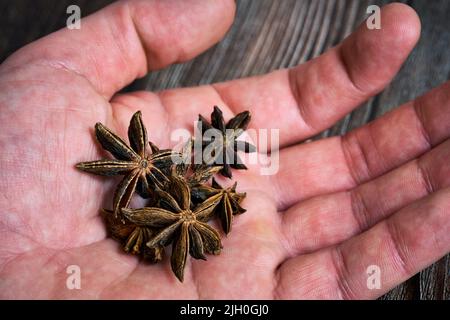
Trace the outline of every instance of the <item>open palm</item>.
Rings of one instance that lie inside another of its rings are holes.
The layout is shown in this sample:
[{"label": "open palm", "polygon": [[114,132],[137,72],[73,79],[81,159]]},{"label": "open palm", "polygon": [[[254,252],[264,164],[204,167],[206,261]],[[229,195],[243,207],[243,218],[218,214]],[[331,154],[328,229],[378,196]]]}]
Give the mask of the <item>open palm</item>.
[{"label": "open palm", "polygon": [[[420,24],[414,11],[405,5],[395,4],[382,8],[382,30],[369,30],[363,25],[343,43],[316,59],[290,70],[280,70],[264,76],[193,88],[114,95],[122,87],[149,71],[192,58],[219,40],[232,23],[235,8],[232,0],[218,1],[133,1],[116,3],[83,20],[81,30],[62,30],[19,50],[0,67],[0,208],[0,297],[7,298],[372,298],[378,297],[450,251],[450,140],[450,85],[446,84],[347,135],[304,144],[300,142],[328,127],[365,100],[380,91],[395,74],[415,44],[420,34]],[[263,176],[256,165],[245,171],[233,171],[239,190],[248,192],[243,206],[249,211],[235,219],[232,232],[223,240],[224,250],[220,256],[208,256],[208,262],[189,260],[182,284],[171,273],[168,258],[156,265],[141,263],[136,257],[125,254],[114,240],[107,237],[98,209],[111,206],[110,194],[117,181],[84,174],[74,168],[75,163],[107,156],[92,139],[92,125],[100,120],[124,138],[131,114],[140,109],[151,140],[162,147],[170,147],[170,131],[179,128],[191,129],[197,114],[208,115],[215,104],[221,106],[226,119],[243,110],[252,110],[251,128],[280,129],[280,168],[276,175]],[[81,269],[81,290],[69,290],[66,286],[67,268],[75,264]],[[380,267],[381,289],[370,290],[367,286],[367,268],[372,265]]]}]

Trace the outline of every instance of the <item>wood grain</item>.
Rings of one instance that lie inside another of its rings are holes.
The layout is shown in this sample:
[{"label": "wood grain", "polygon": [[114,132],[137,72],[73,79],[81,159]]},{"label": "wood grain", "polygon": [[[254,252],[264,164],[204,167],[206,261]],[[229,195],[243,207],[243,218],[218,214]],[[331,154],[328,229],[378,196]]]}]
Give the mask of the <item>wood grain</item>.
[{"label": "wood grain", "polygon": [[[155,72],[129,86],[126,90],[144,89],[155,90],[199,85],[265,73],[280,68],[290,67],[319,55],[345,38],[365,17],[365,10],[369,4],[381,5],[391,1],[375,0],[237,0],[237,18],[231,29],[220,43],[192,61]],[[423,27],[421,40],[395,79],[383,92],[366,102],[331,128],[318,135],[315,139],[342,134],[374,119],[401,104],[412,99],[449,79],[450,73],[450,0],[412,0],[404,1],[415,8],[421,18]],[[39,0],[35,1],[20,0],[16,1],[0,1],[0,12],[4,13],[0,22],[0,61],[25,44],[64,26],[67,17],[65,10],[70,3],[80,5],[83,17],[112,1]],[[450,256],[448,255],[385,295],[380,299],[450,299]]]}]

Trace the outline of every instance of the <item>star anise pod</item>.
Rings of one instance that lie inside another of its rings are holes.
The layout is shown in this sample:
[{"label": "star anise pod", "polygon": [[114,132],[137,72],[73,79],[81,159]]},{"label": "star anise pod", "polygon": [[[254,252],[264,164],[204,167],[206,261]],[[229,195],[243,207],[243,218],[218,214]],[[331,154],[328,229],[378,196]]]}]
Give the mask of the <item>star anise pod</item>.
[{"label": "star anise pod", "polygon": [[102,209],[102,215],[105,221],[108,231],[112,237],[122,243],[124,251],[137,255],[142,255],[144,259],[155,263],[163,259],[164,249],[162,246],[149,247],[145,244],[156,234],[156,230],[148,227],[137,226],[137,225],[126,220],[123,221],[114,217],[111,210]]},{"label": "star anise pod", "polygon": [[182,161],[174,167],[175,173],[171,174],[175,174],[185,179],[189,186],[194,186],[208,181],[211,177],[222,169],[222,166],[211,166],[203,164],[196,166],[191,166],[191,158],[192,140],[190,140],[181,151],[180,154]]},{"label": "star anise pod", "polygon": [[182,282],[184,277],[184,270],[186,263],[188,252],[194,259],[206,259],[205,253],[219,254],[222,247],[219,233],[212,227],[205,222],[218,203],[218,201],[210,200],[205,201],[191,210],[191,204],[190,189],[186,181],[176,176],[171,176],[168,191],[158,190],[158,194],[161,198],[161,207],[147,207],[139,209],[133,209],[123,208],[122,212],[129,221],[141,226],[147,226],[153,228],[162,228],[162,230],[146,243],[148,247],[164,246],[172,242],[171,268],[178,279]]},{"label": "star anise pod", "polygon": [[197,194],[192,192],[192,191],[201,186],[211,178],[212,176],[220,171],[222,167],[220,166],[211,166],[201,165],[199,166],[194,166],[192,171],[188,172],[183,175],[178,172],[172,174],[177,174],[178,177],[186,182],[191,190],[191,209],[207,199],[200,199]]},{"label": "star anise pod", "polygon": [[[245,141],[240,141],[236,139],[246,130],[251,119],[250,111],[246,111],[239,113],[225,124],[222,112],[217,106],[214,106],[214,110],[211,115],[211,125],[203,116],[199,115],[198,129],[202,135],[202,139],[203,161],[209,165],[224,165],[220,172],[224,177],[232,178],[231,168],[238,169],[247,169],[238,155],[236,151],[252,152],[256,152],[256,147]],[[205,159],[205,152],[210,159]]]},{"label": "star anise pod", "polygon": [[219,172],[222,168],[222,166],[210,166],[203,164],[195,166],[196,165],[191,165],[192,161],[192,155],[191,157],[193,142],[191,138],[179,153],[179,155],[181,158],[178,164],[172,168],[172,175],[175,175],[185,180],[191,189],[202,184],[206,182],[215,174]]},{"label": "star anise pod", "polygon": [[140,195],[144,197],[149,197],[151,193],[151,187],[156,186],[161,186],[166,179],[167,171],[172,164],[172,156],[173,152],[170,150],[159,150],[153,143],[149,143],[152,150],[151,154],[147,153],[147,132],[142,120],[141,112],[139,111],[133,115],[129,125],[128,134],[131,148],[119,137],[101,123],[95,124],[95,131],[97,139],[104,149],[110,152],[117,160],[107,159],[80,163],[76,165],[77,168],[90,173],[107,176],[120,175],[124,175],[123,180],[119,184],[114,194],[113,201],[113,212],[116,217],[120,211],[120,208],[128,206],[136,187]]},{"label": "star anise pod", "polygon": [[227,234],[231,231],[233,216],[239,214],[246,212],[246,209],[242,208],[240,204],[246,196],[246,193],[236,193],[237,181],[230,188],[223,188],[218,184],[214,178],[212,180],[212,186],[200,185],[192,188],[191,192],[195,198],[208,201],[216,202],[220,202],[211,213],[219,217],[223,231]]}]

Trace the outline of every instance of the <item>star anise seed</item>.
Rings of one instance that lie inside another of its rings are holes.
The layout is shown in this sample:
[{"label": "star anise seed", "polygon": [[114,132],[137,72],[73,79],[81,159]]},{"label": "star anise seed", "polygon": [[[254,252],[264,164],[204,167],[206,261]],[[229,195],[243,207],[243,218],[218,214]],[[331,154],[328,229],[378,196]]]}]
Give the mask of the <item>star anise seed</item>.
[{"label": "star anise seed", "polygon": [[137,111],[133,116],[130,122],[128,132],[131,148],[119,137],[101,123],[95,124],[95,131],[97,139],[105,150],[109,151],[117,160],[107,159],[80,163],[75,166],[79,169],[94,174],[107,176],[120,175],[124,175],[123,179],[118,185],[113,197],[113,211],[116,217],[120,211],[120,208],[128,206],[136,187],[142,197],[149,197],[151,192],[151,186],[160,186],[163,181],[167,180],[167,171],[172,164],[172,156],[173,152],[170,150],[160,150],[150,142],[150,146],[152,150],[151,154],[146,153],[147,145],[147,133],[144,125],[142,121],[141,111]]},{"label": "star anise seed", "polygon": [[157,195],[164,199],[165,208],[149,207],[138,209],[123,208],[122,212],[128,220],[138,225],[143,226],[162,228],[162,230],[147,242],[147,246],[154,247],[159,245],[164,246],[173,241],[171,263],[172,269],[177,278],[182,282],[184,278],[184,270],[188,252],[194,259],[206,259],[204,253],[219,254],[222,247],[219,233],[211,226],[204,222],[218,204],[218,201],[205,201],[191,210],[191,205],[190,188],[186,181],[176,176],[171,176],[168,192],[159,190]]},{"label": "star anise seed", "polygon": [[128,221],[122,221],[114,216],[111,210],[102,209],[102,215],[105,221],[108,231],[112,237],[122,243],[124,251],[137,255],[142,254],[145,260],[155,263],[161,260],[164,254],[164,248],[161,246],[157,246],[150,248],[146,244],[155,234],[157,230],[147,227],[138,226]]},{"label": "star anise seed", "polygon": [[[193,187],[191,191],[197,199],[205,201],[220,202],[211,213],[219,217],[223,231],[227,234],[231,231],[233,216],[239,214],[246,212],[246,209],[242,208],[240,204],[246,196],[246,193],[236,193],[237,181],[230,188],[222,188],[213,177],[212,186],[201,185]],[[208,220],[213,217],[207,217]]]},{"label": "star anise seed", "polygon": [[[207,154],[212,159],[205,162],[209,165],[224,165],[220,172],[224,177],[232,178],[231,168],[238,169],[248,169],[237,154],[238,151],[243,151],[247,153],[256,151],[256,147],[245,141],[236,140],[246,130],[251,119],[251,115],[249,111],[241,112],[231,119],[225,124],[222,111],[215,105],[214,110],[211,115],[211,124],[200,114],[198,123],[199,129],[202,135],[202,151]],[[217,130],[212,135],[209,130]],[[211,136],[211,140],[208,140],[208,136]]]}]

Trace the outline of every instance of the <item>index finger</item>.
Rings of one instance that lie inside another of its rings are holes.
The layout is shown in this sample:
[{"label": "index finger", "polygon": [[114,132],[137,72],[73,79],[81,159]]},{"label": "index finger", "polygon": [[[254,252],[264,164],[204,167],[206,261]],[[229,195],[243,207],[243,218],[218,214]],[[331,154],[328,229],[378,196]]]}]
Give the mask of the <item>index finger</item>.
[{"label": "index finger", "polygon": [[0,69],[5,71],[11,68],[21,68],[33,65],[43,66],[41,73],[46,73],[45,68],[58,69],[70,72],[77,76],[81,76],[88,80],[95,90],[108,99],[117,91],[137,78],[143,76],[150,70],[159,69],[173,63],[189,60],[215,43],[223,36],[233,21],[235,5],[233,0],[208,1],[191,0],[185,1],[140,1],[119,1],[81,20],[81,26],[79,30],[62,29],[24,47],[7,59]]},{"label": "index finger", "polygon": [[266,75],[220,83],[213,86],[230,109],[237,113],[246,109],[253,111],[252,127],[280,130],[280,145],[284,146],[296,143],[329,127],[368,98],[382,90],[395,75],[418,40],[420,33],[420,22],[414,10],[408,6],[396,3],[384,6],[381,11],[381,29],[368,30],[365,22],[341,44],[331,49],[322,55],[306,63],[290,69],[276,71]]}]

